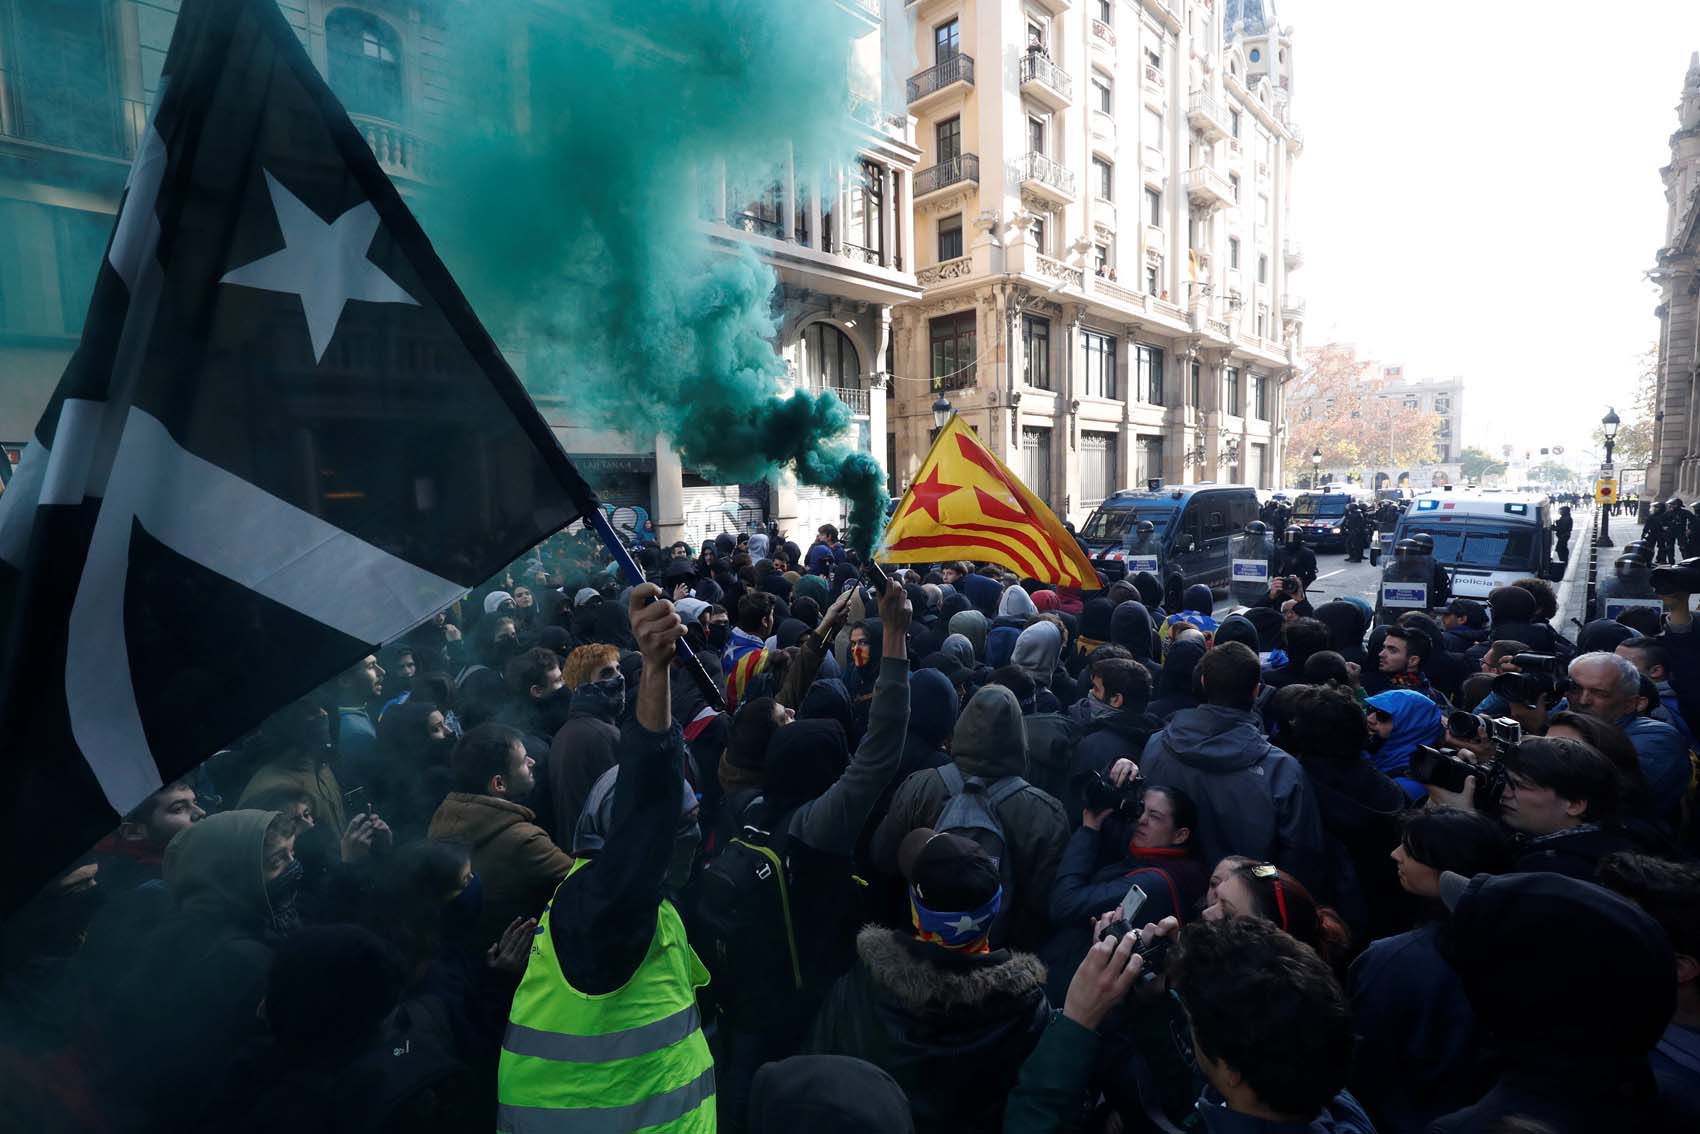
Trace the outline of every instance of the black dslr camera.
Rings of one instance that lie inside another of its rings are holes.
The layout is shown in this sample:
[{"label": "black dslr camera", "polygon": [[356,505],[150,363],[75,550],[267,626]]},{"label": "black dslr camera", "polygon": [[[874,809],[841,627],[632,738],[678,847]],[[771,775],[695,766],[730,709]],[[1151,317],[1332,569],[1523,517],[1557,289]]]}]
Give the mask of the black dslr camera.
[{"label": "black dslr camera", "polygon": [[1446,718],[1446,729],[1452,735],[1462,740],[1473,740],[1482,735],[1493,745],[1497,756],[1502,756],[1522,739],[1521,727],[1516,720],[1508,717],[1491,717],[1463,711],[1454,711]]},{"label": "black dslr camera", "polygon": [[1085,807],[1092,811],[1109,811],[1116,818],[1129,823],[1137,822],[1143,813],[1145,784],[1142,778],[1135,777],[1118,787],[1101,772],[1094,770],[1088,774],[1083,783],[1083,799]]},{"label": "black dslr camera", "polygon": [[1457,750],[1418,745],[1411,757],[1408,770],[1411,779],[1423,784],[1436,786],[1452,792],[1463,792],[1466,778],[1474,776],[1476,783],[1475,808],[1488,817],[1497,817],[1509,777],[1501,760],[1497,758],[1480,764],[1473,763],[1459,756]]},{"label": "black dslr camera", "polygon": [[1513,662],[1522,672],[1541,674],[1557,677],[1567,673],[1566,667],[1556,655],[1527,652],[1514,655]]}]

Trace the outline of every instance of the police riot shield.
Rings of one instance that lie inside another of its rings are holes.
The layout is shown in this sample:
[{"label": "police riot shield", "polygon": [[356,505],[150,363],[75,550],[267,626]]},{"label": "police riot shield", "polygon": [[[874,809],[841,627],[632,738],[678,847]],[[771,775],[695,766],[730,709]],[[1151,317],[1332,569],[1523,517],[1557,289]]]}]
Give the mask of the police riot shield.
[{"label": "police riot shield", "polygon": [[1231,537],[1230,544],[1231,560],[1231,596],[1237,604],[1248,605],[1261,601],[1267,596],[1271,573],[1271,563],[1275,550],[1274,540],[1267,532],[1245,531]]},{"label": "police riot shield", "polygon": [[1596,609],[1592,617],[1614,620],[1626,610],[1643,607],[1662,612],[1663,604],[1654,591],[1651,580],[1652,567],[1643,556],[1622,555],[1618,557],[1612,567],[1601,571],[1597,584]]},{"label": "police riot shield", "polygon": [[1380,587],[1378,607],[1386,621],[1393,621],[1408,610],[1429,610],[1439,597],[1430,593],[1433,588],[1434,562],[1432,556],[1415,551],[1404,551],[1396,547],[1394,556],[1386,560]]},{"label": "police riot shield", "polygon": [[1135,537],[1131,546],[1124,551],[1121,557],[1129,577],[1145,572],[1149,573],[1160,582],[1164,579],[1164,562],[1160,542],[1154,533],[1147,533]]}]

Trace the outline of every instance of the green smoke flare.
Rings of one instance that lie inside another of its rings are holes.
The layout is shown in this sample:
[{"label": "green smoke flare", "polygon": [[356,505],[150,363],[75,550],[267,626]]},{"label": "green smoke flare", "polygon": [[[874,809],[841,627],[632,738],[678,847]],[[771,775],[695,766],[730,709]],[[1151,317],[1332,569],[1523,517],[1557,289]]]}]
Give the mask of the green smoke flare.
[{"label": "green smoke flare", "polygon": [[725,161],[730,202],[753,200],[778,177],[790,145],[800,172],[852,159],[858,147],[849,116],[854,20],[829,0],[580,0],[561,9],[518,0],[484,0],[464,7],[451,39],[466,44],[453,130],[434,162],[442,189],[423,203],[428,226],[481,314],[527,351],[526,377],[534,393],[563,395],[576,422],[617,430],[640,443],[658,433],[670,439],[686,463],[741,483],[789,466],[803,483],[832,489],[851,502],[851,527],[864,550],[879,531],[886,497],[879,463],[837,440],[852,423],[848,409],[830,394],[780,396],[785,364],[775,350],[774,273],[745,245],[710,242],[698,223],[712,181],[698,176]]}]

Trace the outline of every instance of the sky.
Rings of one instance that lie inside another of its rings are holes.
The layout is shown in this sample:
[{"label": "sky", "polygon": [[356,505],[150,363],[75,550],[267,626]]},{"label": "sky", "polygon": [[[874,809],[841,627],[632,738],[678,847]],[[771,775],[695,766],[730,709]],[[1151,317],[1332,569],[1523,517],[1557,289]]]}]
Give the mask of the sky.
[{"label": "sky", "polygon": [[1404,366],[1407,378],[1464,377],[1463,441],[1493,450],[1565,445],[1567,458],[1581,453],[1609,403],[1623,413],[1632,402],[1637,359],[1656,339],[1658,291],[1644,278],[1665,238],[1666,204],[1658,170],[1671,160],[1668,141],[1690,53],[1700,48],[1700,5],[1691,0],[1620,0],[1615,4],[1510,0],[1280,0],[1279,19],[1294,32],[1294,116],[1306,139],[1292,187],[1289,232],[1306,251],[1288,286],[1308,301],[1305,342],[1350,341],[1362,356]]}]

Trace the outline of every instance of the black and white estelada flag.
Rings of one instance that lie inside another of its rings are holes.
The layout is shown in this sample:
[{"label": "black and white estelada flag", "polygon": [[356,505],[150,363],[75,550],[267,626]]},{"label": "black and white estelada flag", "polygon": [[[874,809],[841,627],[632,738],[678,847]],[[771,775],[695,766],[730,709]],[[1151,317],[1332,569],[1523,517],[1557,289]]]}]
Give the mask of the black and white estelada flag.
[{"label": "black and white estelada flag", "polygon": [[0,505],[0,914],[13,909],[110,829],[124,811],[380,643],[416,625],[595,502],[272,0],[183,0],[155,109],[141,140],[80,342]]}]

